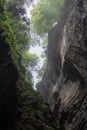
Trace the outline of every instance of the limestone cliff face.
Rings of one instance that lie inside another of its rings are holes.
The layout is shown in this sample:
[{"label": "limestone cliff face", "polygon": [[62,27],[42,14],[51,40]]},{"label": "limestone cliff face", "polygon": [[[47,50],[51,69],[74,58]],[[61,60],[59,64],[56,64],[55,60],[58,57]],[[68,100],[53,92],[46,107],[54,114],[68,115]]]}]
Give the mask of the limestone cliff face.
[{"label": "limestone cliff face", "polygon": [[60,19],[57,25],[50,31],[49,30],[48,39],[48,62],[46,70],[43,78],[41,82],[37,84],[37,88],[41,93],[46,101],[50,104],[50,106],[56,114],[57,115],[59,120],[60,120],[61,130],[87,130],[87,0],[65,0]]}]

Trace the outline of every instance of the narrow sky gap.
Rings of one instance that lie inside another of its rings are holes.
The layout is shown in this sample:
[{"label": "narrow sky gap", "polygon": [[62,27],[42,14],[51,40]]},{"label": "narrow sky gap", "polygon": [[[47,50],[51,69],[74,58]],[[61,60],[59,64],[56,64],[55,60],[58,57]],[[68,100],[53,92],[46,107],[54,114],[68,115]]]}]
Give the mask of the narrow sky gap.
[{"label": "narrow sky gap", "polygon": [[[36,66],[32,69],[30,66],[29,69],[31,72],[33,77],[33,81],[34,87],[33,85],[34,89],[37,89],[35,87],[37,82],[38,83],[41,79],[41,78],[38,73],[42,66],[44,61],[44,57],[43,59],[41,56],[44,50],[40,44],[41,40],[42,40],[37,34],[36,36],[33,31],[32,30],[32,26],[31,29],[31,33],[30,31],[31,37],[31,41],[30,45],[31,43],[29,51],[30,54],[34,54],[38,56],[39,58],[37,65],[38,66]],[[25,6],[27,18],[31,19],[31,11],[34,7],[34,6],[37,2],[37,0],[33,0],[35,1],[29,5],[31,6],[27,5],[29,4],[25,5]],[[32,45],[32,41],[35,41],[34,37],[35,39],[36,38],[37,40],[38,38],[39,37],[39,41],[39,42],[36,40],[37,43],[33,46]],[[35,37],[33,35],[33,33],[35,36]]]}]

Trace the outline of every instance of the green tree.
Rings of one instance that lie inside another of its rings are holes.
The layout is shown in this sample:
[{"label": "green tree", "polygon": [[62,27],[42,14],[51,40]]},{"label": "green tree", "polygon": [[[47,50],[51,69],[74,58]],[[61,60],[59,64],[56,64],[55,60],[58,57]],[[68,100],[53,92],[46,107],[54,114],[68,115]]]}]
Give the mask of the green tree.
[{"label": "green tree", "polygon": [[33,24],[34,31],[38,34],[42,36],[44,34],[48,32],[48,30],[50,30],[54,24],[58,21],[58,17],[60,12],[61,6],[63,5],[63,1],[65,0],[54,0],[56,1],[50,0],[42,0],[44,1],[39,0],[37,4],[32,11],[32,18],[31,20]]},{"label": "green tree", "polygon": [[46,68],[47,62],[47,56],[46,58],[45,56],[43,65],[39,72],[39,76],[42,77],[44,74]]},{"label": "green tree", "polygon": [[39,58],[38,56],[34,54],[30,54],[30,60],[29,65],[32,67],[36,66],[38,62]]},{"label": "green tree", "polygon": [[25,0],[14,0],[16,1],[12,0],[9,0],[8,3],[8,9],[7,7],[8,11],[10,20],[10,24],[13,30],[14,30],[14,34],[16,38],[16,45],[18,53],[20,53],[22,56],[22,63],[26,69],[27,66],[28,68],[29,60],[30,57],[28,52],[30,43],[30,35],[29,37],[30,28],[28,20],[25,16],[24,18],[24,14],[26,13],[23,5],[24,5]]},{"label": "green tree", "polygon": [[8,3],[8,11],[11,12],[12,12],[13,16],[17,18],[21,17],[20,16],[20,15],[24,15],[25,14],[25,10],[23,4],[24,6],[24,1],[26,0],[9,0]]}]

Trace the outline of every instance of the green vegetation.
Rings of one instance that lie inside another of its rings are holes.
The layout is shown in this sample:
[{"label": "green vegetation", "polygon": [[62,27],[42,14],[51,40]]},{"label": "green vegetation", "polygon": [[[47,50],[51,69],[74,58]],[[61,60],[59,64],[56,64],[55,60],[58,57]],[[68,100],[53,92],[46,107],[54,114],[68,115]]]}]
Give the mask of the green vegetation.
[{"label": "green vegetation", "polygon": [[49,31],[52,27],[58,20],[58,18],[60,11],[62,4],[63,6],[63,1],[65,0],[54,0],[56,1],[50,0],[42,0],[44,1],[39,0],[37,4],[32,11],[32,21],[31,19],[33,26],[34,30],[37,34],[42,36],[43,35]]},{"label": "green vegetation", "polygon": [[[38,58],[34,55],[30,56],[29,54],[28,56],[28,47],[30,43],[29,42],[30,38],[28,38],[29,29],[29,25],[25,22],[23,21],[22,16],[24,12],[24,10],[21,2],[23,2],[22,0],[18,0],[14,1],[15,0],[10,0],[8,4],[8,8],[6,12],[6,4],[4,8],[3,2],[1,3],[0,1],[0,98],[1,102],[0,107],[0,130],[40,130],[38,129],[45,130],[58,130],[58,123],[52,112],[49,107],[49,105],[45,104],[40,94],[33,89],[32,86],[31,82],[26,76],[25,69],[28,65],[31,60],[32,64],[32,65],[36,65]],[[18,7],[20,8],[15,8]]]},{"label": "green vegetation", "polygon": [[[64,0],[54,0],[56,1],[50,0],[45,0],[41,1],[43,0],[38,0],[37,4],[36,5],[33,9],[32,12],[32,16],[31,20],[33,27],[33,28],[36,33],[37,34],[42,37],[43,41],[41,44],[44,48],[45,45],[45,48],[48,43],[47,35],[46,35],[51,28],[52,30],[52,28],[58,21],[61,8],[63,4]],[[39,75],[42,76],[44,75],[44,73],[46,65],[46,60],[44,60],[44,63],[40,71],[39,70]],[[46,57],[46,55],[43,55],[43,57]],[[47,51],[46,49],[45,51]]]},{"label": "green vegetation", "polygon": [[10,50],[11,49],[13,53],[12,52],[12,56],[15,62],[16,62],[16,59],[17,61],[19,57],[14,50],[18,49],[16,47],[16,38],[14,34],[13,35],[13,30],[10,25],[10,20],[8,16],[8,13],[6,12],[6,8],[3,4],[3,2],[0,6],[0,30],[1,34],[0,32],[0,38],[1,36],[3,40],[4,39],[10,46]]},{"label": "green vegetation", "polygon": [[25,13],[25,9],[23,8],[24,0],[20,1],[22,0],[17,0],[13,1],[15,0],[10,0],[8,3],[8,11],[9,15],[10,23],[11,26],[14,31],[14,35],[16,38],[16,43],[17,51],[20,55],[21,53],[22,58],[20,59],[22,59],[22,63],[25,68],[28,67],[29,61],[29,55],[28,53],[30,41],[29,32],[30,28],[28,22],[29,21],[25,21],[24,22],[23,17]]},{"label": "green vegetation", "polygon": [[30,54],[30,61],[29,65],[32,67],[36,66],[38,62],[39,57],[38,56],[34,54]]},{"label": "green vegetation", "polygon": [[47,56],[46,58],[45,56],[43,65],[39,72],[39,76],[43,77],[46,67],[47,63]]},{"label": "green vegetation", "polygon": [[21,69],[21,70],[24,74],[25,72],[28,79],[29,77],[30,79],[32,78],[31,74],[32,75],[28,68],[30,65],[34,67],[37,63],[36,64],[37,60],[38,57],[29,54],[30,40],[31,40],[30,35],[30,20],[26,17],[26,13],[24,7],[24,2],[26,1],[22,0],[9,0],[7,4],[8,6],[7,5],[7,10],[8,12],[10,25],[13,31],[13,34],[15,38],[16,46],[16,50],[20,58],[19,61],[19,65],[21,61],[22,66]]}]

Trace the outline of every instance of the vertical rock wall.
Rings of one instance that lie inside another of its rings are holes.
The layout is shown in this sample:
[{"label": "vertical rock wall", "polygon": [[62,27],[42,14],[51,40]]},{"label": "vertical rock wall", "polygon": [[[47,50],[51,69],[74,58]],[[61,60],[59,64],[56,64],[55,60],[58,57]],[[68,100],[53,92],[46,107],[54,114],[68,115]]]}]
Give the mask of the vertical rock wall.
[{"label": "vertical rock wall", "polygon": [[58,23],[49,33],[48,40],[49,41],[48,46],[48,64],[43,78],[41,82],[37,84],[37,88],[41,93],[46,101],[50,104],[50,106],[56,114],[57,115],[59,120],[60,120],[61,130],[86,130],[87,128],[87,0],[65,0],[63,9],[62,10],[59,22]]}]

